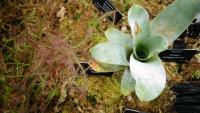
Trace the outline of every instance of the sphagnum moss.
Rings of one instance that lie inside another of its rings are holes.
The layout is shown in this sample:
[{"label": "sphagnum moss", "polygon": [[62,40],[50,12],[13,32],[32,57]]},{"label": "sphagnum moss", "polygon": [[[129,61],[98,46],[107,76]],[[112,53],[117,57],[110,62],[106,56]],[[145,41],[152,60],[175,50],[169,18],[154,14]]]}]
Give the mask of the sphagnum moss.
[{"label": "sphagnum moss", "polygon": [[[93,33],[92,36],[102,37],[104,33],[101,33],[113,23],[108,21],[104,22],[101,20],[96,23],[96,21],[100,16],[99,12],[92,6],[91,1],[87,0],[84,1],[85,6],[77,1],[75,3],[74,0],[68,0],[68,3],[74,2],[74,4],[81,5],[84,7],[84,10],[92,13],[86,13],[90,16],[86,17],[83,15],[77,17],[77,14],[73,14],[71,15],[67,13],[65,16],[65,21],[58,23],[55,17],[61,5],[67,8],[67,12],[74,11],[76,10],[76,7],[70,6],[65,2],[61,0],[56,2],[52,2],[48,4],[34,0],[29,0],[25,1],[17,2],[15,1],[10,3],[3,6],[1,1],[2,10],[0,12],[0,16],[9,14],[9,17],[13,17],[16,11],[16,8],[19,6],[17,10],[19,14],[23,13],[17,17],[25,19],[22,24],[21,22],[22,28],[17,28],[17,30],[25,34],[20,36],[24,37],[28,37],[32,40],[40,40],[43,34],[44,30],[50,29],[51,32],[58,32],[63,33],[68,43],[68,38],[72,40],[73,47],[86,37],[81,37],[72,33],[77,28],[82,21],[84,23],[80,25],[86,29],[78,29],[82,31],[89,28],[88,27],[93,29]],[[106,110],[99,110],[99,112],[112,113],[120,112],[122,107],[127,107],[127,106],[131,108],[149,112],[157,112],[162,111],[167,113],[170,107],[172,100],[170,99],[172,95],[168,89],[155,101],[148,103],[139,103],[136,96],[132,95],[133,99],[129,102],[126,101],[126,98],[121,98],[119,93],[120,73],[116,73],[117,75],[112,78],[108,77],[103,77],[98,81],[99,77],[94,77],[88,78],[87,82],[89,82],[90,86],[88,92],[95,92],[98,96],[94,98],[101,98],[103,102],[108,102],[109,106],[104,106],[104,103],[98,103],[101,108]],[[123,1],[123,5],[119,0],[112,0],[115,5],[125,14],[130,7],[134,4],[139,4],[144,7],[150,12],[150,16],[153,17],[154,16],[174,0],[169,0],[161,1],[151,0],[147,1],[135,0]],[[0,88],[4,95],[0,95],[5,99],[11,100],[9,101],[1,101],[4,106],[0,108],[4,110],[9,110],[15,112],[20,111],[20,110],[25,103],[19,103],[19,105],[15,105],[14,101],[10,98],[10,96],[17,97],[14,99],[19,99],[23,100],[26,99],[26,95],[19,96],[16,92],[14,96],[10,92],[9,97],[6,93],[9,89],[3,90],[5,89]],[[49,106],[44,104],[45,100],[43,89],[33,95],[31,95],[33,99],[32,98],[33,107],[28,111],[33,112],[40,112]],[[74,107],[74,101],[69,101],[68,104],[63,103],[63,105],[58,107],[64,113],[77,112],[77,108]],[[0,32],[6,36],[10,33],[5,31],[4,26],[8,24],[4,22],[9,21],[7,17],[1,19],[1,28]],[[16,75],[16,73],[13,69],[17,67],[11,65],[7,62],[4,62],[8,71],[10,71],[11,76]],[[8,84],[10,80],[14,85],[16,80],[21,85],[24,81],[20,78],[13,78],[8,80]],[[101,39],[97,38],[90,38],[88,43],[92,45],[96,44]],[[98,112],[98,106],[94,107],[90,104],[90,101],[87,101],[88,104],[81,107],[90,108]],[[54,104],[58,101],[57,97],[50,101],[50,105],[57,106]],[[26,58],[30,57],[30,60],[34,55],[29,51],[25,51],[29,53]],[[108,98],[111,93],[116,93],[113,99]],[[53,107],[49,107],[48,113],[54,112]],[[6,56],[3,54],[4,58],[12,57],[16,53],[11,53],[11,56]],[[90,20],[94,20],[95,25],[90,26],[91,24]],[[26,60],[25,64],[31,64],[31,61]],[[18,36],[16,34],[9,36],[15,38]],[[32,79],[32,77],[28,80],[30,81],[34,79],[34,77],[39,77],[34,75]],[[121,22],[115,27],[121,26],[122,22]],[[45,90],[45,93],[51,92],[49,90]],[[76,21],[70,18],[76,17]],[[82,48],[76,48],[80,51],[82,51]],[[19,71],[17,72],[23,72],[21,67]],[[163,107],[163,103],[170,103],[165,105]],[[12,46],[11,49],[17,49]],[[5,106],[7,105],[11,106],[9,108]],[[34,11],[38,12],[33,15]],[[98,84],[94,85],[97,80]],[[108,88],[104,87],[104,83],[105,84]],[[73,22],[65,22],[68,20]],[[103,86],[102,90],[99,86]],[[19,58],[22,55],[18,54]],[[30,90],[35,90],[34,87]],[[27,70],[25,66],[23,69]],[[103,90],[105,93],[101,94]],[[16,28],[11,24],[14,29]],[[27,29],[23,29],[24,26]],[[83,60],[87,60],[88,57]],[[70,99],[70,96],[66,97]],[[9,28],[5,30],[10,30]],[[28,40],[23,40],[26,42]],[[65,81],[61,79],[60,81]],[[5,0],[3,0],[6,4]],[[87,22],[85,23],[85,19]],[[25,54],[23,51],[23,55]],[[86,110],[83,112],[87,112]],[[22,113],[25,111],[21,111]]]}]

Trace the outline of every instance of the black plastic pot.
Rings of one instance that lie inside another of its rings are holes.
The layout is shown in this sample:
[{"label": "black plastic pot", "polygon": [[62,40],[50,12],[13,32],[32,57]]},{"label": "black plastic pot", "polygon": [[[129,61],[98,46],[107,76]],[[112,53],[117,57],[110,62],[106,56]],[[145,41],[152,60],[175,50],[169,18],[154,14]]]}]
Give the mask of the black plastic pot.
[{"label": "black plastic pot", "polygon": [[96,7],[97,9],[104,13],[114,12],[114,15],[112,16],[108,16],[108,19],[116,24],[120,21],[123,16],[122,15],[119,10],[118,10],[113,6],[109,0],[93,0],[92,2]]},{"label": "black plastic pot", "polygon": [[176,99],[173,109],[175,111],[178,113],[199,113],[200,111],[200,81],[191,81],[193,82],[183,83],[178,84],[173,87],[173,91],[174,91],[176,95]]}]

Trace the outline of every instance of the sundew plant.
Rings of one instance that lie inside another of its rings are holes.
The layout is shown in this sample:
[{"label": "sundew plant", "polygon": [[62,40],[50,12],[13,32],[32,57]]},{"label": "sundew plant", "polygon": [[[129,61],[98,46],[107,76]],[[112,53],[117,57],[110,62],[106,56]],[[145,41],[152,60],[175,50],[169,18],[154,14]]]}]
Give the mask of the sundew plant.
[{"label": "sundew plant", "polygon": [[150,22],[148,12],[144,8],[138,5],[135,5],[129,9],[128,14],[128,20],[131,30],[131,34],[126,34],[114,28],[110,28],[104,33],[108,40],[107,42],[100,43],[96,45],[92,48],[90,50],[92,57],[96,60],[95,65],[90,66],[95,70],[101,72],[114,72],[122,70],[125,70],[122,76],[121,81],[121,93],[126,96],[135,91],[138,98],[142,101],[150,101],[156,98],[161,94],[165,87],[166,81],[166,73],[163,66],[158,54],[166,49],[174,40],[178,38],[181,34],[192,22],[194,18],[200,11],[200,0],[177,0],[166,8],[160,13],[152,20]]}]

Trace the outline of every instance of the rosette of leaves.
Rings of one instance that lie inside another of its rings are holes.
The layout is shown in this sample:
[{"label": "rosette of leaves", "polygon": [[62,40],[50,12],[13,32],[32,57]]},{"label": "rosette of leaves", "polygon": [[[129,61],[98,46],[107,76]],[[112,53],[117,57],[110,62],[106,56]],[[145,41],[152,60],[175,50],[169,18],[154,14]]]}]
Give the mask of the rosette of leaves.
[{"label": "rosette of leaves", "polygon": [[178,0],[166,8],[160,13],[152,20],[150,22],[148,12],[144,8],[138,5],[134,5],[128,12],[128,20],[131,30],[131,35],[122,32],[114,28],[110,28],[104,33],[108,40],[107,42],[100,43],[96,45],[92,48],[90,50],[92,56],[96,62],[91,66],[95,71],[104,72],[114,72],[122,70],[125,70],[122,76],[121,81],[121,93],[126,96],[135,91],[138,98],[142,101],[150,101],[154,99],[160,95],[165,88],[166,80],[166,74],[163,66],[158,54],[166,49],[174,40],[179,37],[183,31],[192,23],[193,19],[200,11],[200,0]]}]

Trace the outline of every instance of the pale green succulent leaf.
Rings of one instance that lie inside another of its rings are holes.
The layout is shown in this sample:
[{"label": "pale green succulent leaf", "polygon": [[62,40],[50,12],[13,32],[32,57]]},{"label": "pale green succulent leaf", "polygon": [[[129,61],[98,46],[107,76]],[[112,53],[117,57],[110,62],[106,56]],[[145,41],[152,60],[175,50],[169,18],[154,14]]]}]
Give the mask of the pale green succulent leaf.
[{"label": "pale green succulent leaf", "polygon": [[131,74],[130,70],[131,69],[127,68],[122,76],[121,81],[121,92],[124,96],[128,96],[130,93],[134,91],[135,87],[135,81]]},{"label": "pale green succulent leaf", "polygon": [[92,48],[91,47],[90,52],[93,58],[99,62],[107,64],[118,65],[130,66],[129,65],[128,58],[132,51],[133,50],[129,50],[131,49],[123,46],[123,45],[115,43],[107,42],[102,42],[104,43],[100,43],[96,45]]},{"label": "pale green succulent leaf", "polygon": [[173,44],[171,43],[176,40],[184,31],[192,22],[195,16],[199,13],[200,13],[200,0],[176,0],[176,1],[166,8],[153,19],[150,24],[150,27],[152,35],[158,35],[158,34],[166,36],[168,40],[169,44]]},{"label": "pale green succulent leaf", "polygon": [[147,11],[141,6],[137,5],[135,5],[129,9],[128,14],[128,21],[132,31],[133,37],[137,36],[135,37],[139,38],[145,38],[149,36],[150,35],[149,22],[149,15]]},{"label": "pale green succulent leaf", "polygon": [[108,39],[110,42],[121,44],[130,48],[134,47],[133,46],[133,39],[128,35],[120,31],[115,28],[110,28],[106,30],[105,35]]},{"label": "pale green succulent leaf", "polygon": [[149,101],[153,100],[159,96],[161,94],[165,87],[166,81],[166,74],[164,68],[160,59],[157,55],[156,57],[150,59],[146,62],[141,62],[135,59],[132,54],[132,56],[130,58],[130,70],[133,77],[136,81],[135,90],[137,97],[142,101]]},{"label": "pale green succulent leaf", "polygon": [[91,61],[89,64],[89,65],[94,71],[99,72],[115,72],[123,70],[125,70],[126,66],[116,65],[114,65],[102,63],[95,61]]},{"label": "pale green succulent leaf", "polygon": [[145,60],[149,59],[154,56],[159,54],[162,51],[166,49],[167,49],[168,45],[168,42],[166,37],[162,36],[152,36],[152,37],[140,39],[135,41],[137,42],[136,43],[134,47],[134,56],[139,60]]}]

